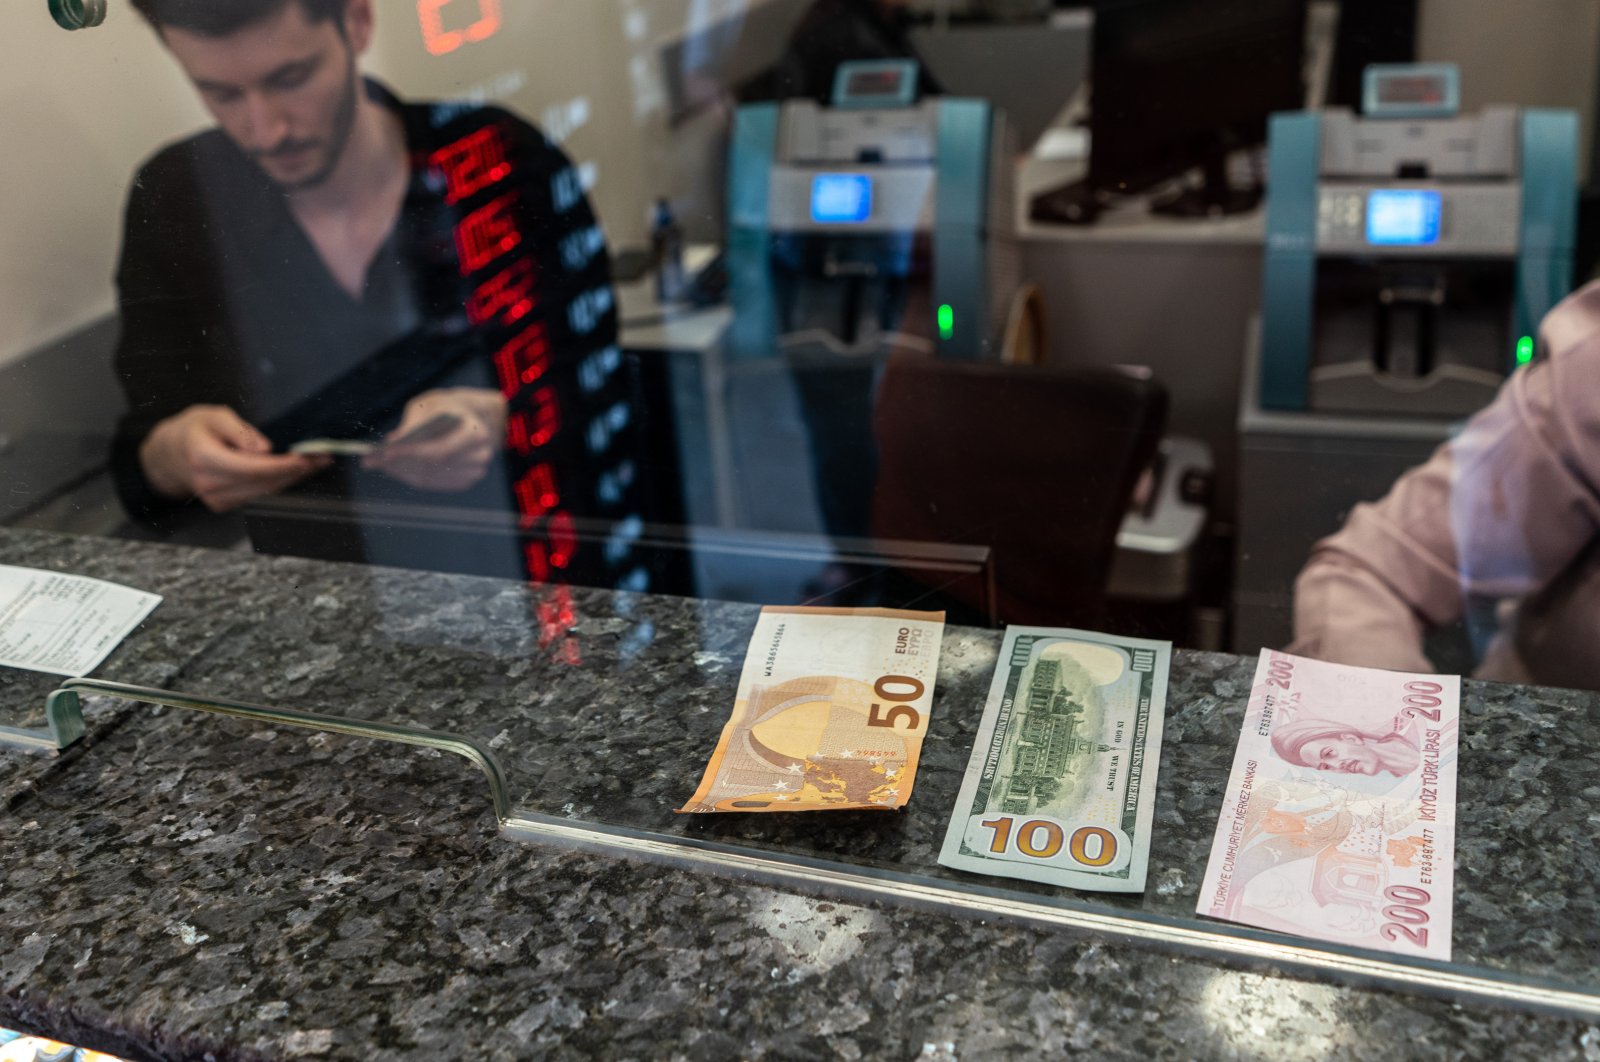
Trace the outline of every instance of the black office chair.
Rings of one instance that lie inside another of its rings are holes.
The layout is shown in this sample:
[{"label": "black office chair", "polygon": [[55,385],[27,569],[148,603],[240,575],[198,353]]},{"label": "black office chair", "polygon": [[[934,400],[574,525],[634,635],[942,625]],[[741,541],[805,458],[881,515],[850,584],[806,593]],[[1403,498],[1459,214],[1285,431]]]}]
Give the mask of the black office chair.
[{"label": "black office chair", "polygon": [[[880,383],[875,415],[879,467],[872,502],[872,532],[878,539],[903,539],[983,546],[991,549],[997,619],[1005,623],[1094,627],[1101,622],[1117,533],[1141,474],[1153,461],[1166,422],[1167,394],[1151,377],[1117,370],[1040,368],[986,363],[909,362],[890,365]],[[958,585],[941,591],[965,606],[978,607]]]}]

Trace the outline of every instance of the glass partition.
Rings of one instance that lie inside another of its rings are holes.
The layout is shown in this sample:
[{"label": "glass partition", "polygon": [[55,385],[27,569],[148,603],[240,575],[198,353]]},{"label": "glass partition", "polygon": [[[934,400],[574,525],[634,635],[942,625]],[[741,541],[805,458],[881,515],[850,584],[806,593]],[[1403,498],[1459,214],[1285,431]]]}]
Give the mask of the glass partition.
[{"label": "glass partition", "polygon": [[[900,812],[829,812],[758,816],[676,814],[694,789],[731,709],[756,613],[754,606],[584,589],[529,589],[505,581],[291,562],[235,601],[249,628],[220,631],[171,683],[186,694],[322,713],[312,728],[401,741],[434,736],[435,751],[461,752],[444,739],[465,738],[492,760],[505,796],[498,810],[508,839],[609,850],[689,863],[709,872],[772,879],[1075,925],[1238,958],[1262,949],[1286,963],[1427,990],[1435,974],[1468,996],[1504,990],[1510,1002],[1581,1012],[1592,1003],[1593,903],[1571,872],[1592,856],[1585,804],[1558,798],[1593,787],[1579,749],[1596,722],[1594,704],[1582,693],[1471,683],[1464,701],[1452,963],[1425,963],[1249,930],[1194,915],[1254,666],[1249,659],[1184,651],[1174,661],[1159,770],[1148,886],[1138,895],[1097,894],[949,870],[936,861],[982,713],[1000,642],[999,631],[947,627],[932,715],[910,805]],[[458,790],[462,801],[492,806],[496,787],[463,763]],[[139,673],[143,632],[107,667],[109,677]],[[169,722],[202,746],[218,724],[182,712]],[[305,785],[335,766],[314,758],[305,763]],[[169,621],[182,622],[193,606],[174,595]],[[1540,712],[1560,712],[1570,725],[1558,735]],[[148,714],[150,707],[121,701],[116,711]],[[1539,776],[1533,766],[1557,760],[1566,766]],[[258,723],[294,723],[267,711]],[[109,725],[103,707],[90,729]],[[275,661],[263,680],[262,657]]]},{"label": "glass partition", "polygon": [[[1233,942],[1271,939],[1193,915],[1260,648],[1279,647],[1349,663],[1537,684],[1467,686],[1461,736],[1453,973],[1594,991],[1593,772],[1583,746],[1596,723],[1590,598],[1600,509],[1585,364],[1596,356],[1588,184],[1600,8],[1575,2],[1512,15],[1489,3],[1409,3],[1380,14],[1334,0],[585,0],[18,2],[8,16],[0,123],[20,152],[0,230],[0,563],[106,578],[163,595],[163,604],[90,678],[468,739],[503,771],[506,810],[533,837],[643,838],[666,852],[770,856],[789,870],[1113,917]],[[1088,628],[1175,643],[1147,890],[1122,898],[977,878],[936,863],[1008,624]],[[906,812],[753,817],[678,815],[729,717],[759,604],[942,610],[949,624],[914,799]],[[0,669],[0,727],[43,731],[55,677]],[[82,701],[89,737],[152,711],[101,693]],[[21,794],[52,760],[5,759],[7,793]]]}]

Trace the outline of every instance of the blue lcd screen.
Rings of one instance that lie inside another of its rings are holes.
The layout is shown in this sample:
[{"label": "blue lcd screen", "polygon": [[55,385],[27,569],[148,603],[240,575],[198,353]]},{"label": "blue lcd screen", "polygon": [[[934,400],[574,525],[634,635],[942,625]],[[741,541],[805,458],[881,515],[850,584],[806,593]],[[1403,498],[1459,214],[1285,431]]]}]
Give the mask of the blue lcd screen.
[{"label": "blue lcd screen", "polygon": [[811,217],[814,222],[829,224],[864,223],[871,215],[873,190],[871,178],[865,175],[833,174],[821,174],[814,177],[811,198]]},{"label": "blue lcd screen", "polygon": [[1415,190],[1378,190],[1368,194],[1366,216],[1366,234],[1368,244],[1398,246],[1430,245],[1437,242],[1440,235],[1441,197],[1439,192]]}]

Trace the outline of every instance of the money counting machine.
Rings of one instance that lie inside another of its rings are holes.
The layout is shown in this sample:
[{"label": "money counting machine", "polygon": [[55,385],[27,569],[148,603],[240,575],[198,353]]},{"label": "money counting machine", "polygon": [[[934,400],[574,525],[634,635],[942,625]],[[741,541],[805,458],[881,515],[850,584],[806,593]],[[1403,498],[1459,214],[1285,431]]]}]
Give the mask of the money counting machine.
[{"label": "money counting machine", "polygon": [[1372,67],[1365,72],[1363,116],[1340,110],[1275,115],[1270,130],[1268,233],[1260,324],[1246,352],[1240,420],[1239,531],[1233,619],[1236,648],[1282,644],[1290,638],[1293,581],[1317,539],[1336,531],[1354,503],[1381,498],[1399,475],[1425,459],[1457,422],[1489,403],[1510,371],[1533,358],[1537,323],[1570,290],[1577,175],[1578,120],[1572,112],[1496,106],[1461,114],[1459,72],[1447,64]]},{"label": "money counting machine", "polygon": [[1260,403],[1267,409],[1460,416],[1486,405],[1519,357],[1529,359],[1537,321],[1570,290],[1578,129],[1572,112],[1489,106],[1474,115],[1460,114],[1458,71],[1448,64],[1372,67],[1366,72],[1363,117],[1342,109],[1275,116],[1270,131],[1270,182],[1260,378]]},{"label": "money counting machine", "polygon": [[[911,489],[907,468],[933,462],[946,446],[963,467],[1011,468],[1058,453],[1044,479],[1067,483],[1088,516],[1074,523],[1106,528],[1102,543],[1081,556],[1103,579],[1128,489],[1156,450],[1163,414],[1129,416],[1125,452],[1110,426],[1088,438],[1097,411],[1076,408],[1107,384],[1030,364],[1029,344],[1016,339],[1028,314],[1015,231],[1014,146],[1006,115],[982,99],[916,98],[916,63],[897,60],[843,64],[828,107],[808,99],[745,106],[737,113],[731,153],[727,262],[732,307],[725,389],[734,465],[735,523],[744,527],[886,541],[962,542],[990,547],[1002,586],[1031,572],[1046,582],[1036,553],[1008,548],[997,529],[1009,521],[1002,512],[973,512],[978,487],[955,485],[949,498],[922,496],[904,507],[895,496]],[[1188,588],[1187,559],[1200,535],[1194,500],[1172,487],[1210,469],[1187,448],[1164,448],[1158,490],[1127,518],[1117,572],[1141,600],[1181,598]],[[1011,525],[1041,520],[1033,493],[1018,490]],[[1130,380],[1133,406],[1151,401],[1160,384]],[[889,518],[931,508],[942,514],[933,524]],[[1046,405],[1054,414],[1033,425],[1018,410]],[[937,422],[911,415],[914,407],[947,410]],[[1064,529],[1055,535],[1056,553],[1069,554]]]},{"label": "money counting machine", "polygon": [[728,250],[730,296],[737,311],[729,353],[736,359],[808,352],[861,357],[901,352],[964,359],[999,357],[999,340],[1020,282],[1020,261],[1014,231],[1011,137],[1003,114],[981,99],[916,99],[917,63],[897,60],[842,64],[830,107],[801,99],[741,107],[736,118],[731,157]]},{"label": "money counting machine", "polygon": [[1004,115],[980,99],[917,98],[918,64],[909,60],[845,62],[839,69],[830,106],[805,98],[740,107],[731,144],[726,261],[734,318],[726,338],[727,392],[734,451],[740,454],[735,490],[738,526],[858,537],[868,532],[870,498],[876,475],[873,411],[883,367],[891,360],[999,360],[1002,328],[1018,285],[1019,253],[1014,234],[1010,139]]}]

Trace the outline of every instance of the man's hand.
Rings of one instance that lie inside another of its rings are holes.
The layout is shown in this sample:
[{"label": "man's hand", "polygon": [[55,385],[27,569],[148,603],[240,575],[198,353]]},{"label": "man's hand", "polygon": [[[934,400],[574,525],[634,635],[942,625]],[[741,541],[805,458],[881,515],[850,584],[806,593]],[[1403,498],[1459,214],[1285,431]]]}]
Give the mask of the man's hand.
[{"label": "man's hand", "polygon": [[[452,388],[425,392],[408,402],[401,421],[379,450],[363,459],[363,468],[379,471],[412,487],[435,491],[464,491],[481,481],[505,434],[506,401],[496,389]],[[445,436],[420,442],[405,442],[403,436],[443,413],[455,416],[460,422]]]},{"label": "man's hand", "polygon": [[198,404],[158,423],[141,445],[139,455],[146,476],[159,495],[181,499],[196,497],[213,512],[227,512],[259,497],[276,494],[329,464],[327,457],[272,454],[270,441],[229,407]]}]

